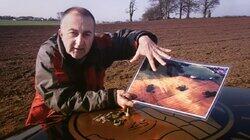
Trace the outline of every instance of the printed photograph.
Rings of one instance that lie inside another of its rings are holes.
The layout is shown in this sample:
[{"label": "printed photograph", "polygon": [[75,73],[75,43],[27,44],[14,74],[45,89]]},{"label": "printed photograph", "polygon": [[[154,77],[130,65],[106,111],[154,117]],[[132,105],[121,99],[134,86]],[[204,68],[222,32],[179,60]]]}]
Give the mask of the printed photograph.
[{"label": "printed photograph", "polygon": [[[115,139],[208,139],[250,139],[250,134],[250,113],[250,7],[250,0],[105,0],[105,2],[98,0],[31,0],[0,0],[0,122],[0,139],[42,139],[54,139]],[[129,95],[127,91],[137,94],[136,99]],[[154,64],[149,65],[147,61],[151,62],[154,60],[159,61]],[[123,127],[129,128],[128,131],[120,131]],[[68,134],[73,138],[64,137]],[[68,126],[72,125],[72,129]]]},{"label": "printed photograph", "polygon": [[157,71],[152,71],[149,64],[145,58],[140,68],[134,78],[128,90],[129,93],[133,93],[137,96],[135,102],[142,104],[149,105],[153,107],[157,107],[160,109],[164,109],[172,111],[179,113],[193,116],[201,118],[206,119],[215,102],[219,95],[220,87],[221,87],[228,72],[229,68],[227,67],[199,64],[176,60],[165,60],[166,66],[158,65]]}]

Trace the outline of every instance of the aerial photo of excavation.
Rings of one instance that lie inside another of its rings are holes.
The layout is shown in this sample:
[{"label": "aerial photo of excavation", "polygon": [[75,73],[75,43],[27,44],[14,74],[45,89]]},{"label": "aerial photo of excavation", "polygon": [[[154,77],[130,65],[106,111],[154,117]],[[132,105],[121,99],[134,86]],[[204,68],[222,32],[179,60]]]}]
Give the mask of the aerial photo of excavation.
[{"label": "aerial photo of excavation", "polygon": [[192,63],[176,60],[166,60],[166,66],[159,65],[156,72],[152,71],[149,64],[147,60],[145,60],[139,70],[127,91],[130,93],[132,93],[137,96],[135,100],[139,103],[150,105],[154,107],[158,107],[164,109],[201,118],[206,119],[215,102],[217,97],[218,97],[219,91],[228,72],[229,68],[225,67]]}]

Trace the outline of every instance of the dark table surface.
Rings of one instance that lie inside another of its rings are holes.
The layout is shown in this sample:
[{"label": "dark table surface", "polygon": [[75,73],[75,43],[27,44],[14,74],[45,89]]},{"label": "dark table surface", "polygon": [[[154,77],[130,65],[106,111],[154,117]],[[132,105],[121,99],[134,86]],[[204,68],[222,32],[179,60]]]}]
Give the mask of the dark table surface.
[{"label": "dark table surface", "polygon": [[127,118],[123,125],[115,126],[110,122],[98,122],[94,120],[97,116],[106,114],[112,111],[114,112],[118,110],[106,110],[89,113],[74,114],[68,119],[61,122],[48,124],[38,125],[28,129],[21,133],[7,139],[83,139],[137,139],[213,139],[250,139],[250,89],[223,87],[220,96],[207,120],[202,120],[197,118],[193,118],[188,116],[184,116],[144,106],[137,106],[131,111],[131,115]]}]

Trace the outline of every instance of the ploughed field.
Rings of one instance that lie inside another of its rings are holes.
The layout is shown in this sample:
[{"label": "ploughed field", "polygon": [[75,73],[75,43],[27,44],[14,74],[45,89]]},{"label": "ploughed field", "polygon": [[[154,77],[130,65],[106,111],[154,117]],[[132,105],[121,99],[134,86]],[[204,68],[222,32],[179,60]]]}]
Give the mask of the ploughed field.
[{"label": "ploughed field", "polygon": [[[187,20],[171,20],[144,22],[107,24],[97,25],[97,32],[112,32],[123,28],[148,30],[154,33],[158,36],[160,46],[168,48],[173,51],[169,54],[175,58],[184,60],[217,65],[229,66],[230,70],[225,82],[225,86],[239,87],[244,88],[250,88],[250,17],[236,17],[232,18],[193,19]],[[39,46],[58,30],[58,26],[0,26],[0,107],[0,137],[16,132],[22,129],[25,120],[34,95],[34,87],[35,61]],[[137,69],[139,61],[133,64],[129,64],[128,61],[120,61],[115,63],[106,71],[105,88],[119,88],[126,89]]]}]

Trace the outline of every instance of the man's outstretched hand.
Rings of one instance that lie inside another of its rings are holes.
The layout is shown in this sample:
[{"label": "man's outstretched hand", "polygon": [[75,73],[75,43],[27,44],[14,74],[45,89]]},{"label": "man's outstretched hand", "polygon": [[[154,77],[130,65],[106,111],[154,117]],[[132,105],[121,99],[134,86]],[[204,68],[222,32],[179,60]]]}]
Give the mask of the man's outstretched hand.
[{"label": "man's outstretched hand", "polygon": [[130,61],[131,62],[133,62],[137,60],[142,54],[142,56],[146,56],[153,71],[156,71],[156,67],[154,62],[154,58],[162,65],[166,65],[166,61],[165,63],[163,59],[170,59],[171,57],[165,53],[167,53],[171,51],[171,50],[164,48],[160,47],[153,42],[147,35],[146,35],[139,37],[138,44],[139,42],[138,48],[135,55]]}]

